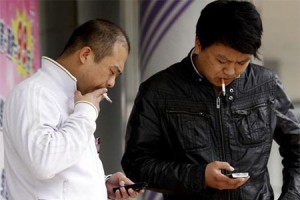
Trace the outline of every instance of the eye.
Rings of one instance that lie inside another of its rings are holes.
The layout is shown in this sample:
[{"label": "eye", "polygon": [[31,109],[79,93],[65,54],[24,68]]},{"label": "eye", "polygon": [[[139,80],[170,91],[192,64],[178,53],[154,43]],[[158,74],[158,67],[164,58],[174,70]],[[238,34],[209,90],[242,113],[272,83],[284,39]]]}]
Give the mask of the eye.
[{"label": "eye", "polygon": [[228,61],[217,59],[220,64],[226,64],[227,62]]},{"label": "eye", "polygon": [[111,75],[116,76],[116,77],[120,75],[121,73],[121,72],[118,67],[114,66],[113,65],[110,69],[111,73]]},{"label": "eye", "polygon": [[241,61],[243,62],[238,62],[238,64],[242,66],[243,65],[244,65],[249,61]]},{"label": "eye", "polygon": [[116,74],[115,73],[113,69],[110,70],[111,74],[112,75]]}]

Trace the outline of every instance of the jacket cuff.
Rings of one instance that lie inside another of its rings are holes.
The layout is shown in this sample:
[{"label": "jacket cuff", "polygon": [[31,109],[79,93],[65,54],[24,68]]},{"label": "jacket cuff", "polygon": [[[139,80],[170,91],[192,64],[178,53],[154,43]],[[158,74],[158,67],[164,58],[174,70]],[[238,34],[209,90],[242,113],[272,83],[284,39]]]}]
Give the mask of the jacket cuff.
[{"label": "jacket cuff", "polygon": [[97,117],[98,117],[98,113],[99,113],[97,108],[91,103],[87,101],[79,101],[75,103],[75,106],[74,111],[76,112],[85,113],[85,114],[88,118],[88,119],[92,121],[96,121]]},{"label": "jacket cuff", "polygon": [[112,175],[113,174],[108,174],[110,175],[105,175],[105,182],[107,182]]},{"label": "jacket cuff", "polygon": [[205,182],[205,173],[206,165],[196,165],[191,169],[190,178],[191,187],[193,191],[191,192],[199,192],[205,189],[206,189]]}]

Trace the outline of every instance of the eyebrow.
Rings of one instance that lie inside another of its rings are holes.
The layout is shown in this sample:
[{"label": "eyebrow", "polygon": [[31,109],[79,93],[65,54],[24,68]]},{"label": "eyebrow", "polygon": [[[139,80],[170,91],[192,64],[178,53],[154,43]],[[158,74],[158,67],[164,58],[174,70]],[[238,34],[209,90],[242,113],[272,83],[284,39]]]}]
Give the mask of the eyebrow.
[{"label": "eyebrow", "polygon": [[[234,61],[230,60],[225,56],[219,54],[218,53],[217,58],[225,60],[229,62],[233,62]],[[247,57],[246,59],[239,61],[236,62],[238,63],[247,62],[251,60],[251,57]]]}]

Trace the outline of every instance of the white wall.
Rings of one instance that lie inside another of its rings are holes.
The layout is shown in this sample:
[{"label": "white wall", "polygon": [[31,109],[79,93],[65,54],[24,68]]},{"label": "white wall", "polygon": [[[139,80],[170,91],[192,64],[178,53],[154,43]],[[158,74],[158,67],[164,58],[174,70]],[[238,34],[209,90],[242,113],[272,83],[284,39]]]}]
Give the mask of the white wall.
[{"label": "white wall", "polygon": [[[286,91],[294,103],[300,101],[300,46],[300,0],[255,0],[254,2],[260,11],[262,18],[264,28],[262,50],[263,60],[266,66],[277,72],[284,85]],[[278,146],[274,141],[268,167],[269,169],[271,181],[276,197],[280,195],[282,183],[282,168],[281,161],[282,159],[278,151]]]}]

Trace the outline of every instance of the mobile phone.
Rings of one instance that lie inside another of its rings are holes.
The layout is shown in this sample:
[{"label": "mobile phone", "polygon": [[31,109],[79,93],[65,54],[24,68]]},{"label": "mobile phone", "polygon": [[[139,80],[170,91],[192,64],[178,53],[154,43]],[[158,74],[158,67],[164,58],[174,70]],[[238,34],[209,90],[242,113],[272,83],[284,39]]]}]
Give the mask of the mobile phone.
[{"label": "mobile phone", "polygon": [[237,172],[233,173],[227,174],[228,177],[236,179],[237,178],[245,178],[249,176],[249,173],[247,172]]},{"label": "mobile phone", "polygon": [[[137,183],[126,185],[123,187],[127,190],[126,191],[131,188],[132,189],[135,191],[137,191],[137,192],[141,190],[146,188],[148,185],[146,182],[139,182]],[[122,187],[115,187],[114,189],[113,187],[113,192],[117,192],[115,191],[119,189]]]}]

